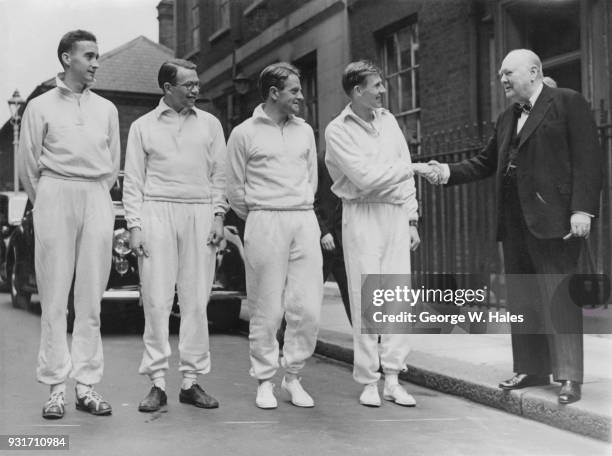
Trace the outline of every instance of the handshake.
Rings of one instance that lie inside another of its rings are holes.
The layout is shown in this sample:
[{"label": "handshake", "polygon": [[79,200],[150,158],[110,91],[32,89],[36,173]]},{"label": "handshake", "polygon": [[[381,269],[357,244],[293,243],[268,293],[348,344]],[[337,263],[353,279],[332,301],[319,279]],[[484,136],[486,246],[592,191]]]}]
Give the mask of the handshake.
[{"label": "handshake", "polygon": [[446,182],[447,178],[444,165],[434,160],[430,160],[427,164],[423,163],[416,163],[412,164],[414,173],[426,179],[430,183],[436,185],[444,184]]}]

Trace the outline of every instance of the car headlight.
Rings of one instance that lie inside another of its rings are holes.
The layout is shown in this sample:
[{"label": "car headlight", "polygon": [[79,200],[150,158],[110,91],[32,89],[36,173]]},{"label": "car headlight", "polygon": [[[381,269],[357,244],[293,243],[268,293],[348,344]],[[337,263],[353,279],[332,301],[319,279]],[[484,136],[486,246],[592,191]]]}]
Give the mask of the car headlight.
[{"label": "car headlight", "polygon": [[129,232],[125,228],[121,228],[114,231],[113,245],[113,249],[115,253],[121,256],[127,255],[131,250],[129,244]]},{"label": "car headlight", "polygon": [[114,263],[114,267],[115,269],[118,274],[122,275],[126,274],[129,270],[130,265],[127,259],[123,257],[119,257],[115,256],[113,258]]}]

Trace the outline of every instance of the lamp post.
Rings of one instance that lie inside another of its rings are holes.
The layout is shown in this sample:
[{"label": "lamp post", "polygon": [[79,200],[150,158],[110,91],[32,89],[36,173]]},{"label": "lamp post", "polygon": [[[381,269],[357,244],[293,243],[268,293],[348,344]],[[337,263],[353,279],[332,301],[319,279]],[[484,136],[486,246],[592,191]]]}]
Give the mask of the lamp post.
[{"label": "lamp post", "polygon": [[19,123],[21,118],[19,113],[20,109],[26,102],[21,97],[18,90],[16,89],[11,97],[8,101],[9,108],[11,115],[11,122],[13,126],[13,145],[14,155],[13,159],[14,163],[14,191],[19,192],[18,160],[19,132]]}]

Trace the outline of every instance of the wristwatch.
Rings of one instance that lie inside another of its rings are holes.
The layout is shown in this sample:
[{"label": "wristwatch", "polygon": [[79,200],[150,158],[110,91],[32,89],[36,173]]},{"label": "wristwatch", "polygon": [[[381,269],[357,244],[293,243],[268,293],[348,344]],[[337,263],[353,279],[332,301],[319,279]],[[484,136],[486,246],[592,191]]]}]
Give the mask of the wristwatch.
[{"label": "wristwatch", "polygon": [[418,220],[414,219],[415,220],[410,220],[409,223],[410,226],[418,227]]}]

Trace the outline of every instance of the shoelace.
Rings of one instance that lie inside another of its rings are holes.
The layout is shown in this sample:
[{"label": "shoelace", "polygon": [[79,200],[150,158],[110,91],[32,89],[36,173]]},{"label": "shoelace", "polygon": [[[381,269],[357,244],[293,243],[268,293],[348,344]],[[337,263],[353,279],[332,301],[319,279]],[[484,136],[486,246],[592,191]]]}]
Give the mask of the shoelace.
[{"label": "shoelace", "polygon": [[47,404],[49,405],[63,405],[64,403],[64,393],[62,392],[55,392],[50,395],[49,401],[48,399]]},{"label": "shoelace", "polygon": [[100,403],[104,401],[104,400],[101,395],[92,389],[84,393],[83,398],[85,399],[85,403],[92,401],[96,404],[96,408],[98,407]]}]

